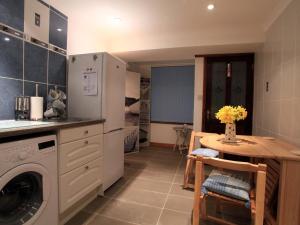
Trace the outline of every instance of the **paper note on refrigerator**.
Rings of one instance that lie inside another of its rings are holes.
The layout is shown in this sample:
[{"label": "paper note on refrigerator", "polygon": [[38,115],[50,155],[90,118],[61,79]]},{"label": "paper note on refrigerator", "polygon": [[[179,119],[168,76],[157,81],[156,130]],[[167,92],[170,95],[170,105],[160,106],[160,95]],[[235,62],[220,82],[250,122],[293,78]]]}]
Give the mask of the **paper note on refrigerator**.
[{"label": "paper note on refrigerator", "polygon": [[85,72],[82,74],[82,78],[83,94],[86,96],[94,96],[98,95],[98,80],[97,72]]}]

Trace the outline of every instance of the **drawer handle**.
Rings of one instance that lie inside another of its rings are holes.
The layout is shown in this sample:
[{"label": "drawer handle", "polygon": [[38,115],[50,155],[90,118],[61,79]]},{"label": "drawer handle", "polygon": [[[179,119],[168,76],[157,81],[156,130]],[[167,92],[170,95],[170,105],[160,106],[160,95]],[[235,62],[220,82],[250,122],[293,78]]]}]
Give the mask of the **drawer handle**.
[{"label": "drawer handle", "polygon": [[89,166],[85,166],[85,169],[88,170],[89,168]]},{"label": "drawer handle", "polygon": [[89,142],[87,140],[84,142],[86,146],[87,144],[88,146]]},{"label": "drawer handle", "polygon": [[87,135],[89,133],[87,129],[84,133],[85,134]]}]

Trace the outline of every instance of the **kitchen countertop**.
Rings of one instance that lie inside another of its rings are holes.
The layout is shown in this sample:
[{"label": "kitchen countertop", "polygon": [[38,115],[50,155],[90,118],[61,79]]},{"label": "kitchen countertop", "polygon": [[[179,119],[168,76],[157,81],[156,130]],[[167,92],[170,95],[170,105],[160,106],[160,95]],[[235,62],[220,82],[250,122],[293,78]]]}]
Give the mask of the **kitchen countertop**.
[{"label": "kitchen countertop", "polygon": [[[4,121],[0,121],[0,138],[12,137],[14,136],[25,135],[35,133],[51,131],[56,131],[60,129],[81,126],[91,125],[99,123],[104,123],[106,119],[69,119],[65,120],[54,120],[34,121],[16,121],[10,120]],[[20,126],[17,126],[19,122]],[[28,126],[26,123],[28,122]]]}]

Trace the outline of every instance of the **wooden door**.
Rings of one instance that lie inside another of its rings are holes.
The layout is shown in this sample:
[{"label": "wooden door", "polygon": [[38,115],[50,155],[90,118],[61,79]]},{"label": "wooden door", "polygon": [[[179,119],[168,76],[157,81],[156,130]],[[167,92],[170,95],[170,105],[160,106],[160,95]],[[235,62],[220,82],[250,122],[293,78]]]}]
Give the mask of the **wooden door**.
[{"label": "wooden door", "polygon": [[225,125],[220,123],[215,117],[216,112],[225,105],[231,105],[236,106],[240,105],[246,108],[248,112],[248,116],[246,120],[237,122],[237,133],[239,134],[252,135],[252,121],[253,99],[253,78],[254,54],[239,54],[237,55],[207,56],[205,60],[204,99],[203,116],[203,131],[207,132],[224,133]]}]

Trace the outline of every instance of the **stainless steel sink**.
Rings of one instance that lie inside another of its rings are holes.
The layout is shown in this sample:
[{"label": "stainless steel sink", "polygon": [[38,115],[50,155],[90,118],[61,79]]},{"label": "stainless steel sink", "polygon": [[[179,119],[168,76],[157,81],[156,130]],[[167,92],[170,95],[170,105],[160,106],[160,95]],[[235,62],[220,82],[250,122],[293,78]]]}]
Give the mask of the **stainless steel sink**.
[{"label": "stainless steel sink", "polygon": [[19,121],[13,120],[0,120],[0,129],[7,129],[14,128],[25,127],[34,126],[45,125],[50,124],[55,122],[41,121],[27,121],[17,120]]}]

